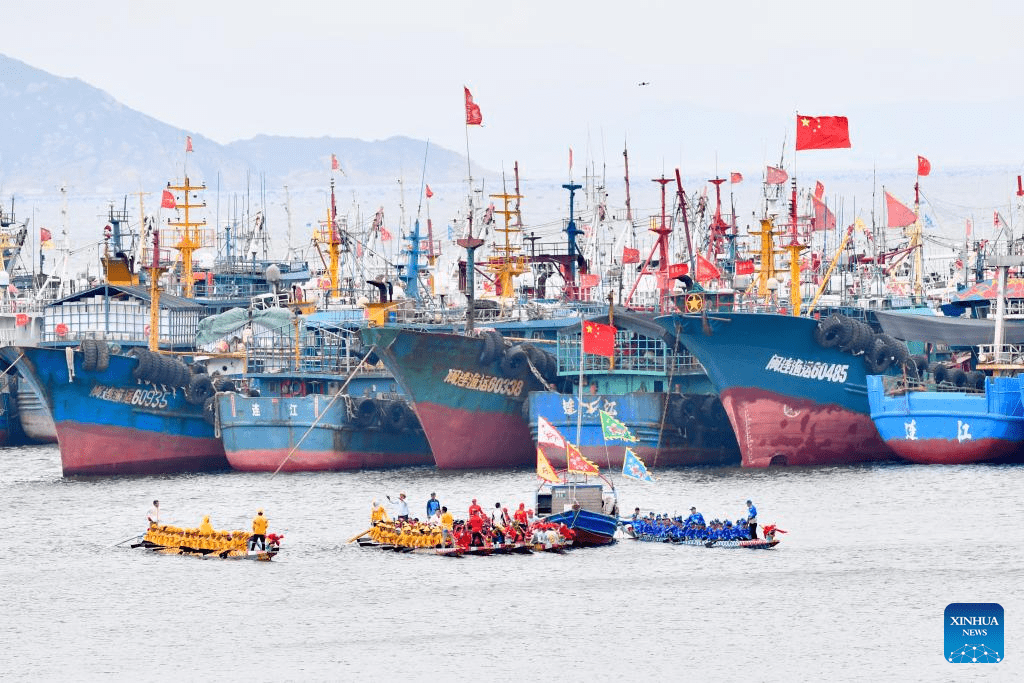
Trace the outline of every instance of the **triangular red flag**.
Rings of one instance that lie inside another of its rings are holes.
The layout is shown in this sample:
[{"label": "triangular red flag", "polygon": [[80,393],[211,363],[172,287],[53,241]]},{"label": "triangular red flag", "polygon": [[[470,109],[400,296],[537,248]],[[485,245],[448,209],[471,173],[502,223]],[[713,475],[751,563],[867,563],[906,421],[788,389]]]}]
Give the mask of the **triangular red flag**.
[{"label": "triangular red flag", "polygon": [[721,278],[721,272],[713,262],[698,253],[696,256],[696,266],[695,279],[699,282],[704,282]]},{"label": "triangular red flag", "polygon": [[479,106],[474,103],[473,98],[469,90],[464,85],[465,97],[466,125],[482,125],[482,114]]},{"label": "triangular red flag", "polygon": [[931,166],[929,160],[922,156],[918,155],[917,159],[918,161],[918,170],[917,174],[920,176],[926,176],[930,174]]},{"label": "triangular red flag", "polygon": [[427,186],[426,184],[425,195],[427,198],[431,198],[434,194],[428,184]]},{"label": "triangular red flag", "polygon": [[830,230],[836,228],[836,219],[834,213],[829,210],[825,202],[817,197],[813,197],[812,202],[814,206],[815,214],[814,228],[816,231],[825,230]]},{"label": "triangular red flag", "polygon": [[913,210],[912,210],[900,202],[886,191],[885,193],[888,221],[887,223],[888,227],[906,227],[916,222],[917,217]]},{"label": "triangular red flag", "polygon": [[567,442],[566,447],[566,451],[567,471],[575,473],[588,474],[599,474],[600,470],[594,463],[585,458],[576,446]]},{"label": "triangular red flag", "polygon": [[176,208],[176,201],[173,193],[169,189],[164,189],[162,194],[161,207],[164,208]]}]

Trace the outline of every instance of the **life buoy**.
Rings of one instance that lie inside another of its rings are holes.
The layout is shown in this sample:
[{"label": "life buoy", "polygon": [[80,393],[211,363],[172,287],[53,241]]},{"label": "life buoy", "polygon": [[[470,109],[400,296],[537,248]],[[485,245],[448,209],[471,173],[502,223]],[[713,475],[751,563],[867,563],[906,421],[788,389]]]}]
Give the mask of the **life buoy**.
[{"label": "life buoy", "polygon": [[143,335],[145,339],[149,339],[151,329],[149,324],[145,325],[143,331]]},{"label": "life buoy", "polygon": [[60,337],[65,337],[68,333],[68,329],[67,325],[63,323],[58,323],[55,328],[55,333]]},{"label": "life buoy", "polygon": [[24,313],[18,313],[16,316],[16,326],[20,327],[28,325],[29,321],[29,316]]},{"label": "life buoy", "polygon": [[293,381],[291,384],[291,395],[294,397],[301,397],[305,395],[305,386],[304,382],[300,381]]}]

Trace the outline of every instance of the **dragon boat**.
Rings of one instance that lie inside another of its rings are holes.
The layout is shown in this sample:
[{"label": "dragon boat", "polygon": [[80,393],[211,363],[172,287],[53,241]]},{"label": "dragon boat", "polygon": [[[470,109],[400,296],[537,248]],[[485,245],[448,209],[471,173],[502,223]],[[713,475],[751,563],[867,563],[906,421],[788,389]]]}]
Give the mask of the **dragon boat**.
[{"label": "dragon boat", "polygon": [[403,524],[384,519],[374,520],[371,528],[350,540],[358,543],[359,547],[384,550],[402,553],[435,555],[452,557],[521,554],[532,554],[536,552],[551,552],[560,553],[572,546],[572,541],[565,538],[555,525],[539,522],[517,541],[503,542],[493,540],[489,533],[484,535],[485,541],[484,545],[472,545],[470,532],[463,522],[457,523],[450,540],[445,541],[441,527],[424,524]]},{"label": "dragon boat", "polygon": [[279,553],[283,535],[267,534],[264,549],[249,549],[250,534],[242,531],[204,531],[197,528],[182,528],[164,525],[150,527],[145,534],[137,538],[131,547],[150,551],[160,554],[185,555],[195,557],[234,560],[269,561]]},{"label": "dragon boat", "polygon": [[623,529],[624,535],[628,538],[642,542],[661,543],[676,545],[711,548],[721,548],[732,549],[736,548],[757,549],[772,549],[781,542],[774,537],[776,528],[766,533],[766,538],[743,540],[733,539],[729,540],[717,539],[685,539],[675,538],[666,534],[658,534],[640,533],[635,530],[631,524],[624,524]]}]

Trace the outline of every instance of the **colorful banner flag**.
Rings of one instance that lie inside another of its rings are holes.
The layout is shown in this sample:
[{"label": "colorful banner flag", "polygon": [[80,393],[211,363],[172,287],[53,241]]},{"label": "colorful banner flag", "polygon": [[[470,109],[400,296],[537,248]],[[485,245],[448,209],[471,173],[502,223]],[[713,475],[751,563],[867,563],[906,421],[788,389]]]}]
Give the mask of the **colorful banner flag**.
[{"label": "colorful banner flag", "polygon": [[922,156],[918,155],[917,157],[918,165],[918,170],[917,174],[920,176],[928,176],[931,170],[931,166],[929,160]]},{"label": "colorful banner flag", "polygon": [[176,202],[174,194],[168,189],[164,189],[162,193],[161,208],[176,208]]},{"label": "colorful banner flag", "polygon": [[185,151],[188,152],[193,152],[192,140],[191,136],[186,136],[186,144]]},{"label": "colorful banner flag", "polygon": [[888,227],[906,227],[916,222],[917,217],[913,210],[907,207],[886,191],[885,194],[888,221],[887,222]]},{"label": "colorful banner flag", "polygon": [[537,476],[542,480],[553,483],[559,483],[560,479],[539,446],[537,449]]},{"label": "colorful banner flag", "polygon": [[479,106],[473,102],[473,98],[469,90],[464,85],[465,97],[466,125],[482,125],[482,114]]},{"label": "colorful banner flag", "polygon": [[731,172],[730,177],[730,183],[734,184],[742,182],[743,178],[742,174],[738,172]]},{"label": "colorful banner flag", "polygon": [[585,458],[577,447],[570,443],[566,443],[566,449],[567,471],[572,473],[589,474],[599,474],[600,470],[594,463]]},{"label": "colorful banner flag", "polygon": [[630,431],[626,425],[604,410],[599,411],[603,437],[606,441],[611,440],[619,440],[629,442],[637,442],[638,440]]},{"label": "colorful banner flag", "polygon": [[785,183],[788,179],[788,173],[781,169],[771,166],[767,166],[766,181],[765,179],[766,184],[776,185]]},{"label": "colorful banner flag", "polygon": [[622,264],[632,264],[640,262],[640,253],[638,249],[633,249],[625,246],[623,249]]},{"label": "colorful banner flag", "polygon": [[818,117],[797,115],[796,125],[797,125],[795,150],[851,148],[851,143],[848,128],[848,118],[838,116],[824,116]]},{"label": "colorful banner flag", "polygon": [[566,443],[563,437],[553,425],[542,416],[538,416],[538,435],[537,440],[539,444],[547,444],[560,448],[565,448]]},{"label": "colorful banner flag", "polygon": [[583,335],[582,340],[583,348],[583,352],[612,358],[614,354],[616,327],[587,321],[583,323]]},{"label": "colorful banner flag", "polygon": [[698,253],[696,256],[696,279],[699,283],[717,279],[721,277],[720,271],[713,262]]},{"label": "colorful banner flag", "polygon": [[626,447],[623,463],[623,468],[622,472],[623,476],[639,480],[652,482],[654,481],[642,460],[630,449]]}]

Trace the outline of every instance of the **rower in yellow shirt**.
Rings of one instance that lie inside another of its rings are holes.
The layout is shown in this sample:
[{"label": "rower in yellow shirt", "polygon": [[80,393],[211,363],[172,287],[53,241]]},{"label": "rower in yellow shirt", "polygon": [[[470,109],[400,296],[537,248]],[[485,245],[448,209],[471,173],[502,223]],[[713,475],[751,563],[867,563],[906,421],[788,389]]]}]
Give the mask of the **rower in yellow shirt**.
[{"label": "rower in yellow shirt", "polygon": [[267,518],[264,514],[264,511],[261,507],[253,519],[252,524],[253,533],[249,541],[249,548],[255,551],[258,542],[261,550],[265,550],[265,536],[268,524]]}]

